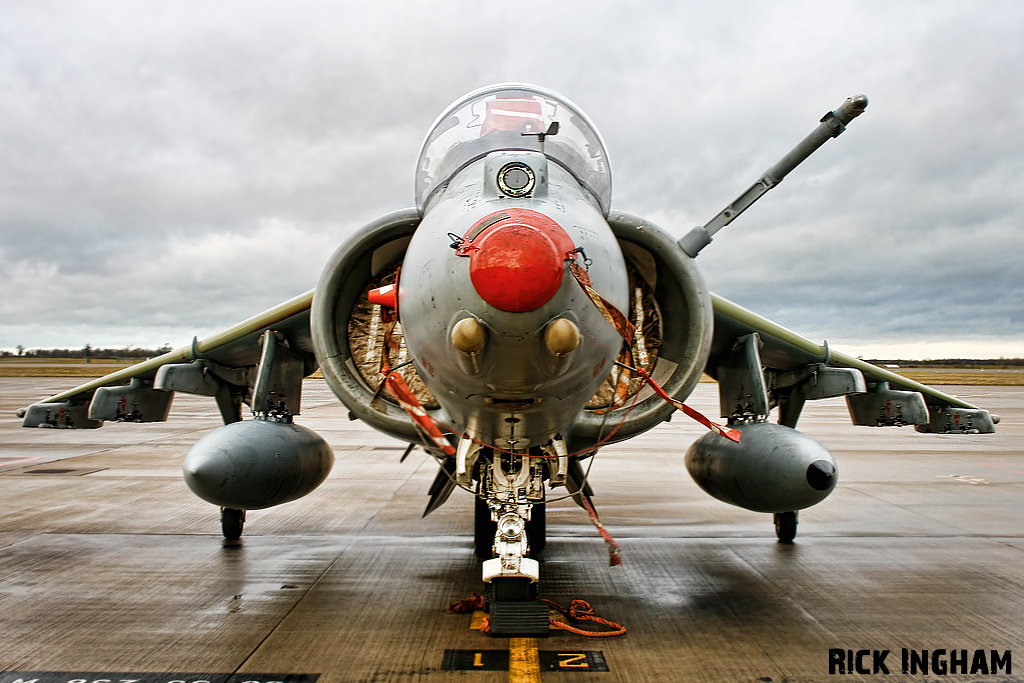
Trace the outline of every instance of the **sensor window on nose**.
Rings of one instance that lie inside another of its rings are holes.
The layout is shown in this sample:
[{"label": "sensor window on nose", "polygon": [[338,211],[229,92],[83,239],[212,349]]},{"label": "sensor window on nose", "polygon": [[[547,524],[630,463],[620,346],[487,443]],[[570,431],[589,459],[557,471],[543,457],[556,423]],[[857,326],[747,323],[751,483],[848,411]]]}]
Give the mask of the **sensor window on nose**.
[{"label": "sensor window on nose", "polygon": [[529,166],[521,162],[511,162],[500,169],[497,176],[497,184],[502,193],[510,197],[524,197],[531,193],[535,185],[535,174]]}]

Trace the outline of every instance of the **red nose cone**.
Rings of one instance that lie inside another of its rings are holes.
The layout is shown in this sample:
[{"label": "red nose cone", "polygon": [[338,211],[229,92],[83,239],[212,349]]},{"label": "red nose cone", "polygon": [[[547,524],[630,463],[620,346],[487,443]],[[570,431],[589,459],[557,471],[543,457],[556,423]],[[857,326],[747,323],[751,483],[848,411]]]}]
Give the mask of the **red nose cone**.
[{"label": "red nose cone", "polygon": [[471,254],[470,271],[471,280],[477,292],[486,302],[499,309],[511,312],[524,312],[538,308],[548,302],[560,288],[563,275],[563,256],[543,229],[521,219],[498,223],[490,232],[479,238],[479,247]]}]

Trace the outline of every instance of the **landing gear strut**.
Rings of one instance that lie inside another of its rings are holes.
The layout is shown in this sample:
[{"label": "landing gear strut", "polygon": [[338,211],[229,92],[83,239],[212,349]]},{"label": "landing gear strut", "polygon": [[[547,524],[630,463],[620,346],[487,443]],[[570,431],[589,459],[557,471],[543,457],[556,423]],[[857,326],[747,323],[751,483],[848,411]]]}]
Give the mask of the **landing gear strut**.
[{"label": "landing gear strut", "polygon": [[797,533],[798,515],[797,511],[790,511],[788,512],[774,513],[773,517],[777,537],[780,543],[792,543]]},{"label": "landing gear strut", "polygon": [[[544,491],[544,479],[550,464],[524,453],[506,452],[489,452],[489,457],[482,460],[479,469],[479,482],[474,511],[474,538],[475,552],[482,560],[482,577],[487,586],[485,593],[486,608],[490,614],[490,635],[494,637],[547,637],[549,630],[547,605],[539,601],[537,595],[540,567],[536,557],[546,541]],[[466,463],[456,462],[456,475],[471,472],[469,447],[462,442],[459,447]]]},{"label": "landing gear strut", "polygon": [[221,523],[223,536],[227,540],[238,540],[242,535],[245,518],[245,510],[229,508],[221,508]]},{"label": "landing gear strut", "polygon": [[[485,500],[477,496],[475,500],[474,517],[474,547],[476,555],[479,559],[485,560],[494,557],[493,546],[498,523],[491,519],[490,509]],[[536,557],[542,553],[546,544],[546,507],[544,503],[534,503],[531,512],[531,518],[526,524],[526,533],[530,543],[530,555]]]},{"label": "landing gear strut", "polygon": [[496,522],[491,520],[490,510],[485,500],[479,497],[475,497],[474,518],[474,547],[476,556],[483,561],[494,556],[492,547],[497,526]]}]

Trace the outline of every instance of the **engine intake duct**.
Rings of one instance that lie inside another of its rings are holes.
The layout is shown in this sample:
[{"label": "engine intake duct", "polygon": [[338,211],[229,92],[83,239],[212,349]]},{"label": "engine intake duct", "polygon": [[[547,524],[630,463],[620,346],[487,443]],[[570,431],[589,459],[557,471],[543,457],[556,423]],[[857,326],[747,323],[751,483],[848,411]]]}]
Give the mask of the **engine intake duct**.
[{"label": "engine intake duct", "polygon": [[[636,285],[650,293],[659,323],[654,324],[654,317],[645,312],[643,322],[631,318],[634,324],[640,323],[644,343],[633,344],[637,350],[645,348],[651,362],[645,363],[643,357],[635,359],[669,395],[684,401],[701,379],[711,348],[713,314],[710,293],[694,261],[678,249],[672,236],[651,222],[623,212],[611,211],[608,221],[626,258],[644,282]],[[586,412],[578,417],[569,437],[571,451],[585,449],[608,436],[608,424],[619,424],[611,443],[628,439],[669,419],[675,408],[655,394],[650,388],[641,389],[642,383],[636,380],[637,400],[603,412]],[[638,307],[634,301],[633,310],[644,309],[643,300]],[[614,382],[608,394],[614,394]],[[652,352],[657,346],[657,356]]]},{"label": "engine intake duct", "polygon": [[[406,249],[420,221],[420,214],[414,209],[407,209],[383,216],[367,225],[336,250],[322,273],[312,302],[310,328],[317,360],[328,386],[349,410],[351,419],[361,419],[378,430],[403,441],[431,447],[432,442],[424,438],[400,406],[377,390],[382,380],[379,348],[384,344],[384,313],[367,299],[368,290],[386,285],[380,278],[396,271],[403,260]],[[409,366],[401,373],[415,393],[422,383]],[[420,401],[431,414],[435,409],[425,395],[417,395]]]}]

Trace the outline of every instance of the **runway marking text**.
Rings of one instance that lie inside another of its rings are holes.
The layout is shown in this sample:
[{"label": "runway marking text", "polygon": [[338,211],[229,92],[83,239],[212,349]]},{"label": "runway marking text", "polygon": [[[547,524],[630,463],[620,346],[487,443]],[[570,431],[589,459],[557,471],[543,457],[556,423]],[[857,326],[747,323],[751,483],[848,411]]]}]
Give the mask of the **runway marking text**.
[{"label": "runway marking text", "polygon": [[[505,671],[509,670],[509,650],[445,650],[442,670],[453,671]],[[538,651],[539,667],[543,671],[609,672],[609,668],[602,651],[580,651],[574,652]]]}]

